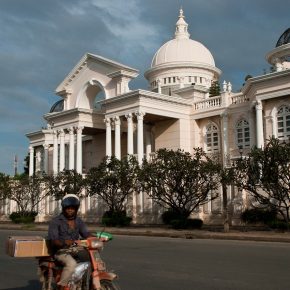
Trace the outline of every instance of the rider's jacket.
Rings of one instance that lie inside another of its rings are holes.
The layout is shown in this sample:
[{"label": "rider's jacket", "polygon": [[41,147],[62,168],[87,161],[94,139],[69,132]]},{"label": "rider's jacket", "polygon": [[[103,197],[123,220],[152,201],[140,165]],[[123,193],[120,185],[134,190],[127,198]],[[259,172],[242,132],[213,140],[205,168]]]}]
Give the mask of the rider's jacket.
[{"label": "rider's jacket", "polygon": [[[85,239],[89,237],[89,233],[85,224],[81,218],[77,217],[76,216],[75,223],[75,228],[73,229],[69,228],[66,217],[61,213],[61,214],[52,219],[50,223],[49,222],[48,235],[48,240],[58,240],[62,241],[69,240],[77,240],[81,238]],[[52,254],[53,254],[60,249],[59,248],[53,247],[51,249]]]}]

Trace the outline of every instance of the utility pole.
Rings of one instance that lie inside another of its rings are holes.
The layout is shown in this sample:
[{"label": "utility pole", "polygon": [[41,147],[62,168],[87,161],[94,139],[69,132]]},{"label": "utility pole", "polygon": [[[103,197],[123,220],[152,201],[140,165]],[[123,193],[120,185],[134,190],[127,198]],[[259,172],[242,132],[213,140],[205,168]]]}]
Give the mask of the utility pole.
[{"label": "utility pole", "polygon": [[14,175],[15,177],[18,173],[18,158],[16,154],[14,157]]}]

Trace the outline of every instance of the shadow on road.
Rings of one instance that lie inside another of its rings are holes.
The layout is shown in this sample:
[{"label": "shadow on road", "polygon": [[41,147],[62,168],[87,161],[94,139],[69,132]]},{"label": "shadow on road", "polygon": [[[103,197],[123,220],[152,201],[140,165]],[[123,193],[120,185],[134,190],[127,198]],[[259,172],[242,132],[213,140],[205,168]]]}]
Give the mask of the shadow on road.
[{"label": "shadow on road", "polygon": [[2,289],[0,285],[0,289],[5,290],[37,290],[41,289],[41,286],[39,281],[37,280],[31,280],[27,282],[29,284],[27,285],[22,287],[18,287],[12,288]]}]

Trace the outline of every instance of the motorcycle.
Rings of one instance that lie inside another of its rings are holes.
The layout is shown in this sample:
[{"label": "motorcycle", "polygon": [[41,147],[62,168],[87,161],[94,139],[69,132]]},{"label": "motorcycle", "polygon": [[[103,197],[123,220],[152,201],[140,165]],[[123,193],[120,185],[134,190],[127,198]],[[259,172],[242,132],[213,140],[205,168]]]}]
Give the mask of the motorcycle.
[{"label": "motorcycle", "polygon": [[[102,232],[97,234],[93,237],[90,237],[85,240],[79,240],[69,249],[73,252],[78,252],[83,249],[88,254],[85,260],[87,261],[78,261],[76,268],[65,290],[121,290],[115,282],[117,276],[115,273],[107,271],[105,264],[101,258],[100,251],[103,249],[104,243],[112,239],[112,235]],[[47,257],[37,257],[38,261],[40,280],[42,283],[42,290],[57,290],[57,282],[59,282],[62,270],[62,266],[60,262],[56,261],[51,255]]]}]

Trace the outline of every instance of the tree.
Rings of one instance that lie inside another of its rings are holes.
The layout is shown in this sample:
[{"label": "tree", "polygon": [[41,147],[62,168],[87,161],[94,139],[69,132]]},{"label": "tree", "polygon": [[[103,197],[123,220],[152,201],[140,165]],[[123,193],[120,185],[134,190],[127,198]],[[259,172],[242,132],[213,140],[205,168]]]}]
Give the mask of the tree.
[{"label": "tree", "polygon": [[34,175],[32,176],[28,176],[25,174],[21,174],[23,175],[18,175],[10,179],[9,183],[7,183],[8,190],[7,198],[16,202],[17,206],[17,211],[21,213],[33,212],[37,212],[37,209],[39,204],[45,196],[45,188],[42,177]]},{"label": "tree", "polygon": [[30,158],[28,153],[24,159],[24,164],[23,171],[24,169],[24,174],[29,175],[29,168]]},{"label": "tree", "polygon": [[44,176],[44,180],[46,185],[47,193],[48,195],[53,196],[54,196],[56,200],[62,199],[63,196],[67,194],[74,194],[78,196],[79,196],[83,193],[82,192],[85,187],[85,181],[82,176],[83,175],[79,174],[76,170],[65,170],[60,172],[56,175],[48,175]]},{"label": "tree", "polygon": [[129,196],[136,190],[138,167],[139,169],[138,163],[135,157],[131,156],[128,156],[120,160],[115,157],[107,157],[96,167],[90,169],[86,178],[88,194],[91,196],[97,195],[104,201],[108,208],[111,213],[115,212],[120,213],[126,211],[126,201]]},{"label": "tree", "polygon": [[285,222],[289,223],[290,195],[290,142],[281,142],[279,139],[271,138],[263,149],[259,148],[253,148],[250,152],[247,158],[242,158],[236,162],[236,175],[235,182],[237,186],[248,191],[256,202],[262,207],[279,212]]},{"label": "tree", "polygon": [[0,200],[6,200],[10,195],[10,185],[9,187],[10,181],[10,176],[3,173],[0,173]]},{"label": "tree", "polygon": [[210,88],[209,89],[209,97],[219,96],[220,94],[220,85],[218,81],[213,81]]},{"label": "tree", "polygon": [[[201,148],[196,148],[192,157],[190,153],[179,150],[175,151],[173,150],[161,149],[156,152],[156,156],[152,162],[144,161],[143,167],[140,173],[140,183],[143,191],[147,192],[152,199],[162,206],[168,208],[174,212],[178,213],[180,217],[188,218],[191,213],[199,206],[204,204],[217,197],[215,190],[219,187],[218,169],[218,165],[214,160],[207,156]],[[213,195],[209,198],[210,191]]]},{"label": "tree", "polygon": [[222,195],[223,199],[222,208],[223,215],[224,229],[225,232],[229,232],[230,221],[229,220],[228,198],[228,186],[232,184],[233,183],[235,179],[234,172],[234,168],[230,167],[225,167],[225,166],[221,164],[219,173],[221,186],[222,186]]}]

